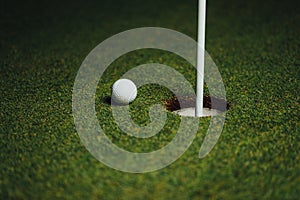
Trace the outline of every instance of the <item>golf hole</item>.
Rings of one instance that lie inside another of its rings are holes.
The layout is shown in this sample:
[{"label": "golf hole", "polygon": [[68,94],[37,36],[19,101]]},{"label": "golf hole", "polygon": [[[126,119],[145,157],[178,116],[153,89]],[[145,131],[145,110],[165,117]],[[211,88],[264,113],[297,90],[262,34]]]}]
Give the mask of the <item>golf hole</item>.
[{"label": "golf hole", "polygon": [[[195,115],[196,97],[194,96],[182,96],[184,97],[179,97],[180,99],[181,105],[179,102],[178,98],[174,97],[170,99],[164,101],[164,104],[167,110],[176,114],[178,114],[184,116],[194,117]],[[213,97],[209,96],[204,96],[203,99],[203,112],[202,117],[217,115],[228,110],[230,106],[230,105],[227,101]]]}]

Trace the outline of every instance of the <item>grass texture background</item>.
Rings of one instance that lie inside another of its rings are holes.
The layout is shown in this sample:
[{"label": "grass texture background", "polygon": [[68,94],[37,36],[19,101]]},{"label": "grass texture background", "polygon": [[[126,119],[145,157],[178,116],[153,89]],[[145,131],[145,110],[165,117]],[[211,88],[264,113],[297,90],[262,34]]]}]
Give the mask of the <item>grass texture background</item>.
[{"label": "grass texture background", "polygon": [[[14,1],[2,1],[0,8],[0,182],[0,199],[7,199],[207,199],[298,199],[300,192],[300,128],[299,119],[300,103],[299,99],[300,53],[299,2],[291,0],[283,1],[270,1],[207,0],[207,50],[218,66],[226,88],[227,99],[231,104],[222,134],[217,144],[211,153],[203,159],[198,159],[198,151],[209,123],[209,118],[199,119],[200,127],[196,138],[184,155],[171,165],[161,170],[144,174],[130,174],[114,170],[97,161],[85,148],[81,142],[74,125],[72,113],[72,89],[77,71],[86,55],[97,45],[112,35],[132,28],[152,26],[174,29],[196,39],[197,21],[197,0],[179,1],[175,0],[153,1],[148,0],[112,1],[107,0],[97,1]],[[96,94],[96,109],[99,122],[113,142],[123,148],[137,152],[145,152],[160,148],[167,144],[176,133],[180,118],[168,112],[168,120],[162,132],[151,139],[141,140],[128,137],[120,131],[113,121],[109,104],[101,101],[111,93],[110,87],[123,73],[140,64],[155,62],[171,66],[183,74],[193,85],[195,81],[195,73],[192,67],[182,59],[166,52],[154,50],[142,50],[129,53],[121,57],[112,64],[100,82],[103,87],[99,87]],[[147,85],[139,89],[139,95],[131,107],[132,116],[136,123],[143,125],[149,124],[148,109],[150,105],[171,97],[171,92],[156,85]]]}]

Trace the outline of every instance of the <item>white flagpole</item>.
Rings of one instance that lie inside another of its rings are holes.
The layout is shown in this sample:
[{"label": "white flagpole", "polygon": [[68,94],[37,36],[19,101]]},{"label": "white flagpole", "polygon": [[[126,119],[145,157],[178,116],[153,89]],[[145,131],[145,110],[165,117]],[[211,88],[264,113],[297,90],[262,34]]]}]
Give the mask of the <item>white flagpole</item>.
[{"label": "white flagpole", "polygon": [[206,14],[206,0],[199,0],[198,3],[198,34],[197,59],[197,78],[196,93],[197,97],[196,102],[196,117],[198,117],[202,116],[203,112],[203,100],[204,80],[204,68],[205,60],[204,62],[205,48],[205,34]]}]

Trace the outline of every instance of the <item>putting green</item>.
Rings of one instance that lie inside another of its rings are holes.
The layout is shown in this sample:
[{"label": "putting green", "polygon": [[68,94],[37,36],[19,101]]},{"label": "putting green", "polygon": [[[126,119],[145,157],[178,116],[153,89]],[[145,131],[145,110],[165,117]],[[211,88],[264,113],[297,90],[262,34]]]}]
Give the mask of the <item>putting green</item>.
[{"label": "putting green", "polygon": [[[82,144],[75,128],[72,113],[72,90],[77,72],[83,60],[94,47],[112,35],[132,28],[153,26],[169,28],[183,33],[195,39],[197,27],[197,2],[193,0],[137,1],[56,1],[17,2],[13,0],[1,4],[0,11],[0,79],[1,83],[0,88],[0,199],[138,199],[297,199],[300,189],[300,160],[299,87],[300,64],[299,39],[299,2],[295,0],[281,1],[240,1],[236,0],[224,1],[207,1],[207,29],[206,48],[217,65],[223,79],[230,108],[227,112],[224,128],[218,143],[207,157],[198,160],[199,149],[203,141],[210,119],[204,118],[199,120],[199,129],[196,137],[189,149],[176,162],[161,170],[143,174],[133,174],[121,172],[107,167],[95,159]],[[195,88],[195,71],[185,60],[171,53],[150,49],[146,49],[129,53],[117,59],[105,72],[100,81],[96,94],[96,103],[95,108],[99,123],[113,143],[124,149],[135,152],[149,152],[163,147],[171,141],[179,126],[180,118],[169,111],[167,121],[161,132],[153,137],[145,139],[139,139],[127,136],[118,128],[113,119],[110,106],[107,102],[111,91],[111,85],[130,69],[138,65],[155,62],[170,66],[180,72]],[[132,119],[142,126],[150,123],[148,112],[150,106],[172,98],[172,93],[159,85],[147,85],[139,88],[137,98],[130,106]],[[204,94],[209,95],[207,87]]]}]

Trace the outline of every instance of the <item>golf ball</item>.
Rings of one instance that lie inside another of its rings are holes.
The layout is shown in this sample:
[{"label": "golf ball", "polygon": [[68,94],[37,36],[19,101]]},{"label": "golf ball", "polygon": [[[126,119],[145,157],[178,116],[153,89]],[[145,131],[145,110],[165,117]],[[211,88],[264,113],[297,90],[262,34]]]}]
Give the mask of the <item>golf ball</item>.
[{"label": "golf ball", "polygon": [[117,103],[124,104],[128,104],[134,100],[136,98],[137,94],[137,88],[136,86],[131,80],[127,79],[119,79],[113,84],[112,89],[112,100]]}]

